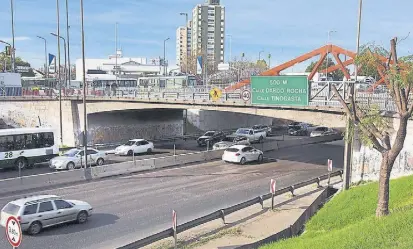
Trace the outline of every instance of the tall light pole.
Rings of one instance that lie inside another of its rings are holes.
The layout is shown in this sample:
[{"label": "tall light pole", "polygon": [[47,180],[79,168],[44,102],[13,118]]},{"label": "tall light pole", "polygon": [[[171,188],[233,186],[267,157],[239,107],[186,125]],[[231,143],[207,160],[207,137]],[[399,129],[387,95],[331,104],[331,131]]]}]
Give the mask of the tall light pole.
[{"label": "tall light pole", "polygon": [[116,86],[118,86],[118,22],[116,22],[115,25],[115,72]]},{"label": "tall light pole", "polygon": [[67,75],[69,86],[71,85],[71,72],[70,55],[70,43],[69,28],[70,30],[69,21],[69,15],[68,4],[68,0],[66,0],[66,28],[67,50],[67,55],[68,73],[68,77]]},{"label": "tall light pole", "polygon": [[56,34],[57,39],[58,53],[57,52],[58,60],[57,80],[57,81],[59,85],[59,106],[60,124],[60,139],[61,145],[63,145],[63,141],[62,116],[62,86],[61,79],[60,66],[61,68],[60,59],[60,17],[59,0],[56,0],[56,4],[57,24],[57,36]]},{"label": "tall light pole", "polygon": [[[61,144],[63,145],[63,127],[62,114],[62,83],[60,79],[60,61],[59,63],[59,110],[60,124]],[[49,33],[52,35],[58,38],[60,44],[60,40],[61,38],[64,42],[65,58],[65,74],[64,78],[65,80],[65,84],[67,83],[66,80],[66,43],[63,37],[60,36],[54,33]],[[59,62],[60,60],[60,55],[59,57]],[[60,50],[59,48],[59,52],[60,54]]]},{"label": "tall light pole", "polygon": [[[344,160],[344,179],[343,186],[345,190],[348,190],[350,186],[351,180],[352,153],[353,148],[352,147],[354,140],[354,135],[351,137],[349,137],[351,126],[350,127],[351,118],[347,115],[346,135],[347,137],[345,145]],[[362,14],[362,0],[359,0],[358,17],[357,31],[356,48],[356,55],[358,56],[359,52],[360,44],[361,22]],[[358,67],[355,63],[354,71],[355,77],[355,82],[354,84],[350,83],[349,96],[350,97],[356,98],[355,93],[355,86],[353,85],[357,82],[358,72]]]},{"label": "tall light pole", "polygon": [[326,61],[326,81],[328,81],[328,70],[329,54],[329,45],[331,45],[330,42],[330,38],[332,33],[336,33],[338,31],[333,30],[329,30],[331,31],[328,31],[327,48]]},{"label": "tall light pole", "polygon": [[259,57],[258,59],[260,62],[261,58],[261,53],[265,52],[262,50],[259,52]]},{"label": "tall light pole", "polygon": [[14,72],[16,71],[15,68],[15,39],[14,22],[14,5],[13,0],[10,0],[11,14],[11,24],[12,34],[11,57],[11,64],[12,70],[10,71]]},{"label": "tall light pole", "polygon": [[59,36],[56,34],[52,32],[51,34],[50,32],[50,34],[63,40],[64,48],[65,55],[64,56],[65,69],[64,70],[64,81],[65,83],[63,84],[67,85],[67,62],[66,53],[67,55],[66,50],[67,52],[66,42],[65,38],[61,36]]},{"label": "tall light pole", "polygon": [[268,64],[268,68],[271,68],[271,53],[268,54],[268,59],[269,63]]},{"label": "tall light pole", "polygon": [[164,76],[168,75],[166,73],[167,69],[166,62],[166,40],[167,42],[170,38],[169,37],[165,39],[164,42],[164,52],[163,50],[164,54],[163,58],[164,68]]},{"label": "tall light pole", "polygon": [[40,36],[37,36],[38,38],[43,40],[44,41],[44,45],[45,61],[45,67],[44,69],[45,71],[46,85],[49,85],[47,84],[48,80],[48,67],[47,52],[47,40],[44,38]]},{"label": "tall light pole", "polygon": [[184,28],[185,27],[186,40],[185,55],[185,59],[186,57],[185,62],[186,66],[185,67],[185,73],[188,74],[188,13],[185,13],[181,12],[180,15],[183,16],[181,15],[185,16],[185,20],[186,20],[185,24]]},{"label": "tall light pole", "polygon": [[83,0],[80,0],[80,4],[81,28],[81,39],[82,59],[82,70],[83,74],[82,78],[83,82],[83,106],[84,124],[83,143],[84,147],[85,163],[85,169],[86,171],[87,163],[87,124],[86,93],[87,88],[86,85],[87,84],[86,79],[85,57],[84,26],[84,7]]},{"label": "tall light pole", "polygon": [[[13,72],[13,53],[14,52],[10,51],[10,71]],[[11,44],[6,42],[2,40],[0,40],[0,44],[1,43],[5,44],[11,48],[9,49],[12,49],[12,45]],[[6,69],[6,66],[5,67]]]}]

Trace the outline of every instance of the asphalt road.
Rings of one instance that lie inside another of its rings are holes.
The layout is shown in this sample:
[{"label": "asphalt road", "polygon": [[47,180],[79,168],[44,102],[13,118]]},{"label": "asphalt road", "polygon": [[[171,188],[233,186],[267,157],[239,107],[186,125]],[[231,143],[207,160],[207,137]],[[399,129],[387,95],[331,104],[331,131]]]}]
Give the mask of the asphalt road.
[{"label": "asphalt road", "polygon": [[[332,159],[335,168],[342,168],[344,146],[342,140],[330,143],[302,146],[267,153],[263,164],[252,164],[244,166],[224,163],[219,161],[134,175],[114,177],[99,181],[39,192],[25,194],[27,195],[44,193],[60,195],[67,199],[77,199],[89,202],[94,208],[94,214],[87,223],[80,225],[75,224],[63,225],[45,230],[37,236],[24,235],[22,244],[18,249],[67,249],[71,248],[86,249],[112,249],[170,227],[171,223],[171,209],[177,210],[179,224],[220,209],[227,207],[268,192],[268,186],[271,178],[277,179],[277,189],[327,173],[326,159]],[[9,201],[22,196],[0,197],[0,206],[4,206]],[[3,235],[0,241],[0,248],[10,248],[7,241]]]},{"label": "asphalt road", "polygon": [[[164,142],[155,142],[154,144],[155,150],[150,154],[141,154],[135,156],[135,160],[139,160],[151,158],[162,157],[174,154],[174,141],[167,142],[163,141]],[[175,154],[183,154],[200,151],[205,151],[208,149],[205,147],[198,147],[196,140],[179,140],[175,142]],[[54,170],[50,169],[47,163],[41,164],[36,164],[33,169],[26,169],[21,172],[21,176],[25,176],[34,175],[53,172]],[[128,161],[132,161],[133,160],[132,156],[123,156],[109,155],[107,160],[106,160],[105,164],[110,164]],[[0,169],[0,179],[3,179],[19,177],[19,172],[13,168],[7,169]],[[285,136],[284,138],[279,136],[280,137],[268,137],[265,141],[265,143],[271,142],[275,140],[281,140],[283,139],[288,140],[295,139],[299,139],[300,137]],[[109,150],[115,148],[106,148],[103,150]],[[261,148],[259,144],[257,148]]]}]

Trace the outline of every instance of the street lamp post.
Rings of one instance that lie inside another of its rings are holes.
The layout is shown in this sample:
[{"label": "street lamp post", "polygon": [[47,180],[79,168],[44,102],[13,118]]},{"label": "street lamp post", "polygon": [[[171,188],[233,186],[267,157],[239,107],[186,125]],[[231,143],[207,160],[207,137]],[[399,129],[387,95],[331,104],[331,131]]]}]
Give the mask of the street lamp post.
[{"label": "street lamp post", "polygon": [[47,40],[44,38],[40,36],[37,36],[38,38],[43,40],[44,41],[44,45],[45,61],[45,67],[44,69],[46,81],[46,85],[49,85],[47,84],[48,80],[48,65],[47,61],[48,63],[47,58]]},{"label": "street lamp post", "polygon": [[[14,52],[10,51],[10,71],[13,72],[13,53]],[[8,46],[12,49],[12,45],[11,44],[6,42],[2,40],[0,40],[0,43],[6,44]],[[6,69],[6,66],[5,67]]]},{"label": "street lamp post", "polygon": [[66,50],[67,46],[66,48],[66,42],[65,38],[54,33],[50,33],[50,34],[59,38],[63,40],[64,48],[65,55],[64,56],[65,69],[64,70],[64,80],[66,86],[67,83],[67,65]]},{"label": "street lamp post", "polygon": [[265,52],[263,50],[259,52],[259,59],[258,59],[260,62],[261,58],[261,53]]},{"label": "street lamp post", "polygon": [[[61,136],[60,138],[62,146],[63,144],[63,132],[62,109],[62,83],[60,79],[60,61],[59,63],[59,67],[58,71],[59,71],[58,77],[59,87],[59,108],[60,126],[60,132]],[[60,40],[61,38],[64,42],[65,58],[65,72],[66,70],[66,43],[64,38],[54,33],[50,33],[51,35],[56,36],[60,44]],[[64,78],[66,84],[66,73]],[[59,56],[59,62],[60,60],[60,55]],[[58,48],[60,54],[60,48],[59,49]]]},{"label": "street lamp post", "polygon": [[11,64],[12,70],[10,71],[14,72],[16,71],[15,68],[15,40],[14,23],[14,7],[13,0],[10,0],[11,14],[11,19],[12,37],[12,41],[11,50],[12,48],[11,55]]},{"label": "street lamp post", "polygon": [[80,0],[80,6],[81,26],[81,39],[82,59],[82,70],[83,74],[82,78],[83,82],[83,106],[84,124],[83,143],[84,147],[85,163],[85,169],[86,171],[87,163],[87,124],[86,93],[87,88],[86,86],[87,82],[86,81],[86,76],[85,59],[84,28],[84,7],[83,0]]},{"label": "street lamp post", "polygon": [[332,33],[336,33],[338,31],[333,30],[329,30],[331,31],[328,31],[327,47],[326,62],[326,81],[328,81],[328,70],[329,54],[330,50],[329,52],[329,45],[331,45],[330,42],[330,38]]},{"label": "street lamp post", "polygon": [[185,65],[186,63],[185,69],[185,73],[188,74],[188,13],[184,13],[182,12],[180,13],[181,17],[183,14],[185,17],[186,22],[184,27],[185,27],[186,42],[185,53],[186,57],[185,55]]},{"label": "street lamp post", "polygon": [[163,60],[164,66],[164,76],[168,75],[166,73],[167,69],[166,64],[166,40],[167,42],[170,38],[169,37],[165,39],[164,42],[164,52],[163,50],[164,54]]},{"label": "street lamp post", "polygon": [[66,28],[67,50],[67,57],[68,71],[67,75],[69,87],[71,84],[71,72],[70,55],[70,43],[69,28],[70,30],[69,21],[69,15],[68,4],[68,0],[66,0]]}]

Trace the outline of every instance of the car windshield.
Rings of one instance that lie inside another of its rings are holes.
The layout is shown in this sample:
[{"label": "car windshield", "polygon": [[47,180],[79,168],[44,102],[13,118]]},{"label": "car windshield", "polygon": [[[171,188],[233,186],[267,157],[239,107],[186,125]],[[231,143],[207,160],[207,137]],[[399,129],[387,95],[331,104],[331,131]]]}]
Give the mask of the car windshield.
[{"label": "car windshield", "polygon": [[302,128],[299,126],[293,126],[289,128],[292,130],[299,130]]},{"label": "car windshield", "polygon": [[225,150],[228,152],[237,152],[240,150],[237,148],[229,148]]},{"label": "car windshield", "polygon": [[64,152],[64,156],[73,157],[80,151],[77,149],[72,149],[70,150],[65,153]]},{"label": "car windshield", "polygon": [[314,130],[316,131],[325,131],[328,129],[324,127],[319,127]]},{"label": "car windshield", "polygon": [[214,132],[207,132],[203,135],[206,136],[210,137],[214,135]]},{"label": "car windshield", "polygon": [[236,141],[237,142],[246,140],[246,138],[244,137],[236,137],[234,141]]},{"label": "car windshield", "polygon": [[123,145],[130,146],[131,146],[135,144],[135,141],[131,140],[127,142]]},{"label": "car windshield", "polygon": [[249,131],[251,130],[247,129],[238,129],[236,133],[241,134],[249,134]]},{"label": "car windshield", "polygon": [[17,215],[18,211],[20,210],[20,206],[10,203],[9,203],[3,208],[2,212],[3,211],[8,214],[13,215]]}]

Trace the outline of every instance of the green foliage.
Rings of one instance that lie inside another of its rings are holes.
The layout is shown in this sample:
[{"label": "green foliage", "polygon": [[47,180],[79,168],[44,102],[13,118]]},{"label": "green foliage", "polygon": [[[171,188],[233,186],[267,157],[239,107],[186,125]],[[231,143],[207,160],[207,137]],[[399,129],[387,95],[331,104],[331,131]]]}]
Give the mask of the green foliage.
[{"label": "green foliage", "polygon": [[[11,66],[11,61],[10,56],[6,56],[5,53],[0,53],[0,70],[3,70],[4,66],[4,62],[6,62],[7,71],[8,70],[10,70]],[[15,63],[17,68],[17,66],[20,66],[31,67],[30,63],[23,61],[23,59],[19,57],[16,57]],[[30,67],[29,72],[25,73],[21,73],[22,76],[31,77],[35,76],[35,75],[32,69]]]},{"label": "green foliage", "polygon": [[352,188],[348,191],[342,192],[335,197],[329,202],[310,220],[306,226],[305,232],[302,236],[282,241],[262,247],[262,249],[305,249],[309,248],[328,249],[334,248],[339,249],[361,248],[366,249],[386,249],[413,248],[413,238],[411,234],[413,227],[413,176],[410,176],[391,181],[390,188],[390,205],[391,215],[383,218],[377,219],[375,214],[378,192],[378,183],[372,183]]},{"label": "green foliage", "polygon": [[[380,131],[387,131],[392,128],[390,122],[389,118],[384,117],[381,113],[380,108],[378,105],[371,105],[361,111],[365,112],[364,113],[364,116],[360,118],[360,123],[366,127],[373,125]],[[372,142],[368,135],[361,131],[359,132],[361,140],[363,144],[372,147]]]}]

